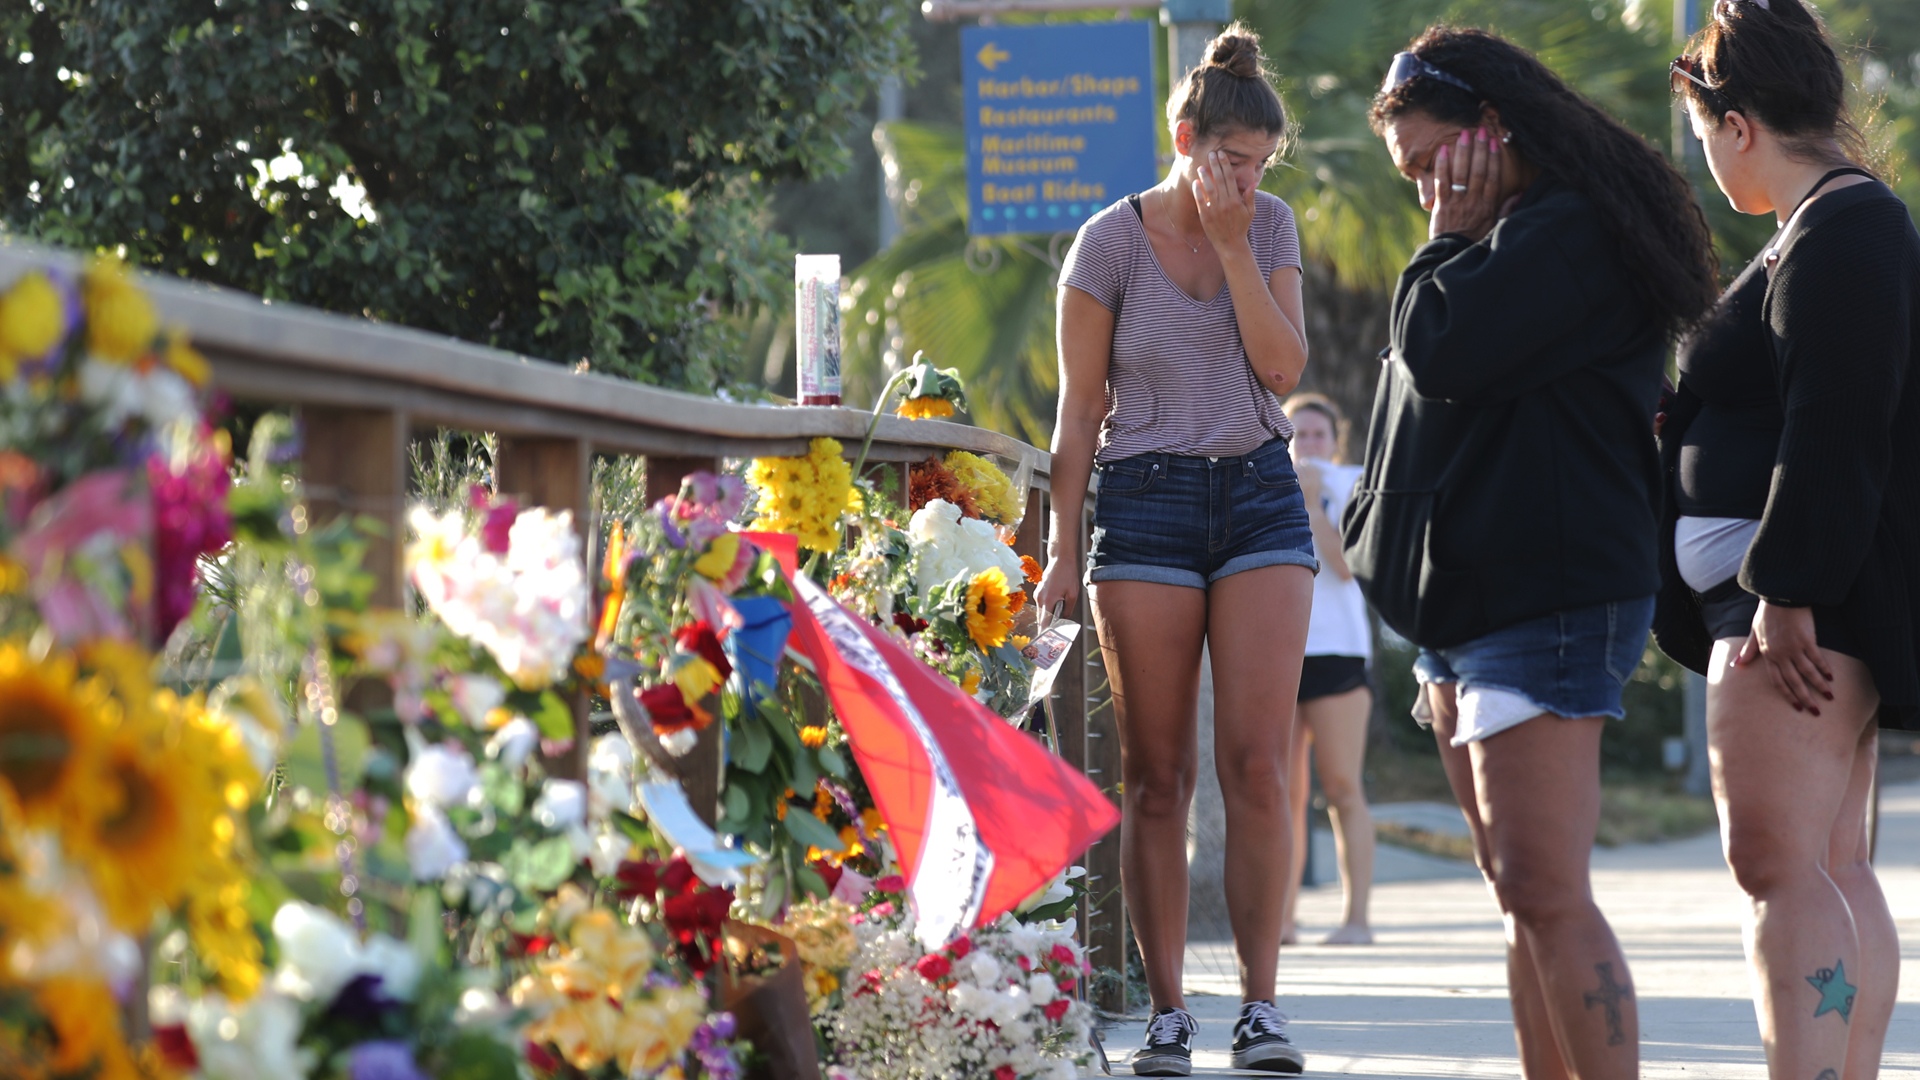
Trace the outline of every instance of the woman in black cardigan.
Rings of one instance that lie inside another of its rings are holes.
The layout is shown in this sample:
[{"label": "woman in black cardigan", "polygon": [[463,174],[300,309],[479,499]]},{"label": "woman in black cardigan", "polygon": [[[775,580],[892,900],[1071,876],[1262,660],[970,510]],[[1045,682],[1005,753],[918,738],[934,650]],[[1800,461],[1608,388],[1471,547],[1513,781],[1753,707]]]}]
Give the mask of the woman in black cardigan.
[{"label": "woman in black cardigan", "polygon": [[1731,287],[1680,354],[1681,381],[1662,430],[1663,457],[1671,467],[1670,536],[1657,630],[1668,654],[1709,676],[1707,720],[1715,790],[1728,862],[1753,906],[1747,953],[1758,991],[1756,1008],[1773,1078],[1873,1077],[1896,998],[1899,952],[1895,928],[1869,860],[1868,806],[1877,756],[1876,724],[1920,728],[1920,664],[1914,627],[1920,591],[1920,240],[1904,204],[1858,164],[1858,136],[1845,117],[1845,77],[1820,23],[1798,0],[1721,0],[1709,25],[1671,71],[1717,182],[1736,210],[1775,215],[1782,229]]},{"label": "woman in black cardigan", "polygon": [[1588,865],[1598,823],[1600,742],[1606,718],[1623,716],[1621,691],[1644,652],[1658,584],[1659,460],[1651,429],[1669,340],[1712,306],[1716,288],[1708,230],[1688,185],[1652,147],[1570,89],[1537,59],[1491,33],[1441,26],[1428,30],[1395,60],[1372,114],[1394,160],[1432,214],[1430,240],[1415,253],[1394,294],[1390,344],[1376,396],[1363,477],[1343,517],[1346,560],[1384,620],[1423,649],[1416,665],[1450,782],[1473,831],[1477,858],[1508,921],[1510,992],[1523,1077],[1622,1080],[1638,1076],[1637,1013],[1628,966],[1589,888]]}]

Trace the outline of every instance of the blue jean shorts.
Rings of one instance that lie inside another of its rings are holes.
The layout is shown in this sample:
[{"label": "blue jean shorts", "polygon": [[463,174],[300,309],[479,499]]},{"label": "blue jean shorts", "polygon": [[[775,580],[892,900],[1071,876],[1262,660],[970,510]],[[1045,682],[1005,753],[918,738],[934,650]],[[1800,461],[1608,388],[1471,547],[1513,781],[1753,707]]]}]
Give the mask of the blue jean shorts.
[{"label": "blue jean shorts", "polygon": [[1158,453],[1134,456],[1098,465],[1099,485],[1093,522],[1088,582],[1135,580],[1203,589],[1226,576],[1265,566],[1298,565],[1318,573],[1308,515],[1286,443],[1275,439],[1249,454],[1230,457],[1195,457]]},{"label": "blue jean shorts", "polygon": [[1557,612],[1510,626],[1457,646],[1436,650],[1422,648],[1413,668],[1420,683],[1458,684],[1459,722],[1453,742],[1457,745],[1484,738],[1544,713],[1570,718],[1601,716],[1619,719],[1625,715],[1621,692],[1643,656],[1653,616],[1653,596]]}]

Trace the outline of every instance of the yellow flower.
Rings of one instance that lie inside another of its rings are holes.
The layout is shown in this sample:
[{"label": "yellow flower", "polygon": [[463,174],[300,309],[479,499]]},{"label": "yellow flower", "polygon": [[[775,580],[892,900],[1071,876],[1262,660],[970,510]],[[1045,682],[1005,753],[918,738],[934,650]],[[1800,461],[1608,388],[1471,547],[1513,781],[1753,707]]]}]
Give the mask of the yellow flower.
[{"label": "yellow flower", "polygon": [[683,697],[690,707],[697,705],[723,681],[718,669],[709,661],[697,655],[688,655],[672,673],[672,679],[680,689]]},{"label": "yellow flower", "polygon": [[849,510],[860,506],[857,491],[851,487],[851,468],[842,456],[842,446],[834,439],[822,438],[813,440],[805,457],[756,459],[748,475],[759,491],[755,528],[793,533],[808,549],[829,552],[838,548],[840,539],[839,518]]},{"label": "yellow flower", "polygon": [[64,300],[59,290],[44,273],[36,271],[24,274],[0,300],[0,354],[6,357],[11,378],[11,364],[15,359],[41,357],[58,343],[66,328],[67,319]]},{"label": "yellow flower", "polygon": [[903,399],[896,409],[896,414],[909,419],[938,418],[950,417],[956,414],[953,404],[943,397],[917,397]]},{"label": "yellow flower", "polygon": [[556,989],[570,995],[590,994],[622,1000],[632,995],[644,979],[655,958],[653,946],[644,933],[623,925],[606,908],[593,908],[577,918],[568,932],[572,946],[561,959],[543,962],[539,969],[551,979]]},{"label": "yellow flower", "polygon": [[166,364],[195,387],[205,386],[211,379],[211,367],[204,356],[192,347],[184,331],[177,329],[169,332],[164,357]]},{"label": "yellow flower", "polygon": [[152,303],[132,279],[124,263],[116,259],[102,259],[94,263],[86,273],[84,287],[90,351],[100,359],[122,364],[130,364],[148,351],[158,330],[158,318]]},{"label": "yellow flower", "polygon": [[119,1026],[120,1008],[104,981],[72,976],[56,976],[36,984],[34,999],[39,1012],[44,1016],[53,1032],[53,1047],[47,1064],[52,1075],[61,1076],[88,1071],[97,1080],[133,1080],[138,1076]]},{"label": "yellow flower", "polygon": [[693,569],[708,579],[717,581],[725,577],[732,568],[739,552],[740,538],[736,533],[727,532],[714,539],[704,554],[694,562]]},{"label": "yellow flower", "polygon": [[649,999],[629,1004],[624,1011],[616,1060],[629,1076],[650,1075],[681,1054],[706,1015],[705,1000],[692,987],[675,987],[655,991]]},{"label": "yellow flower", "polygon": [[55,653],[36,664],[21,643],[0,643],[0,778],[10,787],[25,824],[44,824],[57,818],[65,806],[87,806],[101,797],[87,758],[98,746],[103,711],[111,708],[106,685],[97,679],[78,679],[72,658]]},{"label": "yellow flower", "polygon": [[965,672],[961,684],[962,691],[969,695],[975,694],[979,687],[981,679],[978,669],[970,666]]},{"label": "yellow flower", "polygon": [[252,888],[237,866],[230,866],[231,877],[216,888],[207,889],[194,897],[188,908],[188,924],[195,955],[205,964],[217,972],[228,997],[233,1000],[246,1000],[259,988],[264,976],[262,942],[245,905]]},{"label": "yellow flower", "polygon": [[1023,635],[1010,635],[1008,639],[1008,644],[1016,650],[1021,650],[1027,647],[1031,642],[1031,638]]},{"label": "yellow flower", "polygon": [[827,728],[823,726],[809,725],[799,728],[799,737],[804,746],[811,749],[816,749],[825,744],[828,733]]},{"label": "yellow flower", "polygon": [[876,808],[869,808],[862,811],[860,815],[862,827],[869,836],[874,836],[885,830],[886,826],[883,818]]},{"label": "yellow flower", "polygon": [[993,648],[1004,644],[1011,630],[1013,619],[1009,597],[1009,586],[1004,572],[999,567],[991,567],[973,578],[968,590],[966,605],[966,625],[970,638],[982,648]]},{"label": "yellow flower", "polygon": [[1011,480],[996,466],[982,457],[963,451],[952,451],[946,455],[945,464],[961,487],[971,493],[984,519],[1010,527],[1016,525],[1024,515],[1025,507]]}]

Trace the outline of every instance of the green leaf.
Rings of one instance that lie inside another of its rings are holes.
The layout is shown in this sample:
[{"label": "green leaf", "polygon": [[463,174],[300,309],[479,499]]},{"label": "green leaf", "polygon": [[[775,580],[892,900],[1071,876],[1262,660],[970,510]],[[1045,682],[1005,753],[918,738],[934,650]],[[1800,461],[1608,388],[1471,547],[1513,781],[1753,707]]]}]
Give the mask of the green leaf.
[{"label": "green leaf", "polygon": [[549,892],[556,888],[569,877],[577,860],[570,841],[565,836],[558,836],[530,845],[524,840],[517,840],[501,862],[512,883],[522,891]]},{"label": "green leaf", "polygon": [[525,798],[525,784],[500,762],[489,761],[481,765],[479,773],[482,790],[489,803],[501,814],[508,817],[518,816],[523,810]]},{"label": "green leaf", "polygon": [[728,785],[723,800],[725,815],[728,821],[739,827],[743,827],[748,823],[751,812],[751,801],[749,793],[742,785],[736,783]]},{"label": "green leaf", "polygon": [[829,826],[808,811],[793,806],[785,816],[783,823],[787,831],[796,842],[806,847],[816,847],[826,851],[838,852],[844,850],[844,844]]},{"label": "green leaf", "polygon": [[734,745],[733,763],[746,771],[758,774],[764,770],[773,748],[773,739],[764,724],[754,717],[743,717],[734,732],[738,739]]},{"label": "green leaf", "polygon": [[621,811],[615,810],[612,815],[612,822],[619,831],[635,844],[643,848],[652,848],[656,846],[657,840],[650,826],[643,820]]},{"label": "green leaf", "polygon": [[556,741],[570,740],[576,735],[572,710],[561,696],[553,691],[549,690],[541,693],[538,711],[530,717],[539,728],[543,738]]},{"label": "green leaf", "polygon": [[480,1032],[464,1032],[455,1036],[442,1052],[439,1066],[431,1072],[439,1080],[514,1080],[518,1075],[518,1055],[514,1049]]},{"label": "green leaf", "polygon": [[831,891],[822,876],[812,866],[802,865],[795,869],[795,883],[798,888],[813,897],[826,897]]},{"label": "green leaf", "polygon": [[434,966],[434,958],[440,956],[446,946],[446,932],[443,924],[441,899],[436,889],[423,887],[415,889],[408,915],[407,941],[412,952],[430,966]]},{"label": "green leaf", "polygon": [[835,748],[822,746],[817,752],[818,761],[823,769],[837,779],[845,780],[848,775],[847,768],[844,758]]},{"label": "green leaf", "polygon": [[[284,759],[289,783],[323,794],[330,790],[322,747],[322,724],[307,723],[300,726],[288,748]],[[330,727],[340,792],[346,792],[358,786],[364,774],[366,760],[371,741],[367,726],[356,717],[344,714]]]}]

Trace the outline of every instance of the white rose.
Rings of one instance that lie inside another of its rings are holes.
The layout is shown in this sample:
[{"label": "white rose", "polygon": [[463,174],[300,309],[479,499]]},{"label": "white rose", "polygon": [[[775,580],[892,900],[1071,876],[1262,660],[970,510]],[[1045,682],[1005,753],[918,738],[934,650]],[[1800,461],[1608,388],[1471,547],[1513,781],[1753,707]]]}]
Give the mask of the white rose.
[{"label": "white rose", "polygon": [[486,745],[486,753],[491,758],[497,759],[510,770],[517,770],[522,767],[539,742],[540,734],[538,727],[530,720],[524,717],[515,717],[491,737]]},{"label": "white rose", "polygon": [[616,732],[601,736],[594,742],[588,764],[590,785],[593,792],[604,805],[614,810],[631,813],[634,807],[634,799],[632,778],[633,750],[624,735]]},{"label": "white rose", "polygon": [[406,770],[405,783],[408,792],[414,799],[438,808],[463,805],[478,787],[479,779],[473,763],[464,749],[446,744],[435,744],[427,747],[413,759]]},{"label": "white rose", "polygon": [[380,992],[387,998],[404,1002],[413,1000],[422,971],[422,964],[418,956],[405,944],[387,935],[375,934],[370,937],[357,960],[355,974],[372,974],[381,977]]},{"label": "white rose", "polygon": [[360,944],[352,928],[332,913],[310,904],[291,900],[277,911],[272,922],[272,929],[280,949],[282,964],[275,977],[275,987],[297,999],[329,1003],[354,975]]},{"label": "white rose", "polygon": [[448,694],[453,704],[467,722],[476,729],[486,729],[486,717],[494,709],[504,705],[507,691],[498,681],[488,676],[476,674],[460,674],[449,679]]},{"label": "white rose", "polygon": [[455,865],[467,861],[468,849],[443,812],[431,805],[421,805],[413,815],[413,820],[405,839],[405,846],[414,880],[431,881],[442,879]]},{"label": "white rose", "polygon": [[544,781],[541,793],[530,809],[534,820],[548,829],[559,831],[582,826],[586,818],[587,797],[585,785],[578,781],[551,778]]},{"label": "white rose", "polygon": [[199,1060],[201,1075],[208,1080],[305,1080],[315,1063],[313,1052],[297,1046],[303,1023],[298,1004],[272,989],[264,989],[237,1011],[223,996],[215,992],[193,1002],[186,1010],[185,1024]]},{"label": "white rose", "polygon": [[602,831],[593,836],[587,855],[595,874],[600,877],[608,877],[614,874],[630,850],[631,842],[624,836],[604,827]]},{"label": "white rose", "polygon": [[1058,995],[1057,983],[1049,973],[1042,971],[1031,976],[1028,986],[1028,991],[1035,1005],[1043,1007],[1052,1002]]}]

